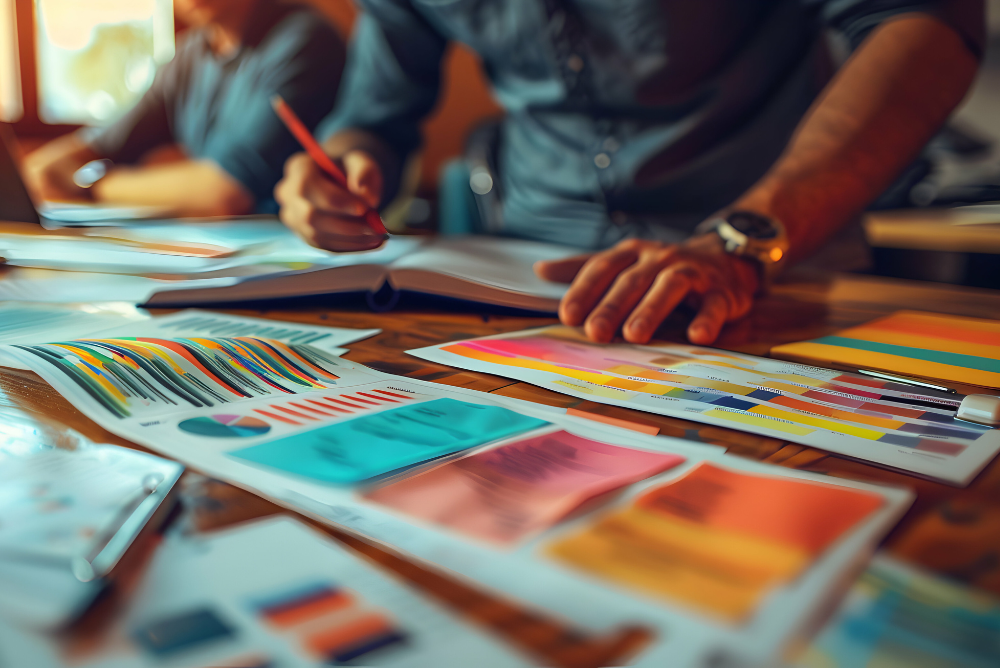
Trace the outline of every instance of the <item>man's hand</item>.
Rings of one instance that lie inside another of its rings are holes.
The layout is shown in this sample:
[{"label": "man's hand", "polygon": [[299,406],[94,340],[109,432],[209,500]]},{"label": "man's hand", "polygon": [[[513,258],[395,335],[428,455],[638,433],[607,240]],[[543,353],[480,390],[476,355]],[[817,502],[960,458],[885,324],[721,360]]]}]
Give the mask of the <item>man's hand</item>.
[{"label": "man's hand", "polygon": [[652,241],[626,240],[604,252],[536,264],[535,271],[542,279],[573,283],[561,302],[559,313],[562,323],[571,326],[583,325],[588,337],[597,342],[610,342],[621,326],[625,340],[633,343],[647,343],[660,324],[685,299],[699,310],[687,330],[689,341],[706,346],[714,341],[725,323],[743,316],[750,310],[758,284],[757,270],[750,262],[726,253],[717,235],[711,233],[677,245]]},{"label": "man's hand", "polygon": [[87,146],[73,133],[48,143],[26,156],[22,167],[27,186],[37,200],[91,200],[91,192],[73,183],[73,176],[78,169],[86,163],[99,158],[97,154]]},{"label": "man's hand", "polygon": [[384,181],[380,167],[373,157],[365,151],[353,150],[338,159],[347,177],[348,189],[341,188],[304,153],[295,154],[286,162],[284,178],[275,187],[275,198],[281,206],[279,215],[282,222],[310,244],[323,249],[339,252],[369,250],[381,245],[384,239],[372,230],[363,219],[367,209],[377,207],[381,201]]}]

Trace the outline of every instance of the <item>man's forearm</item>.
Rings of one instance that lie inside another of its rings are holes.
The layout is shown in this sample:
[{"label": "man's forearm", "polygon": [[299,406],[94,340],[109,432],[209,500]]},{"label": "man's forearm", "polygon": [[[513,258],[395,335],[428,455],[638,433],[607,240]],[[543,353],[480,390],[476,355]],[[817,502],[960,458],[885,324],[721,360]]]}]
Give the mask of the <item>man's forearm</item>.
[{"label": "man's forearm", "polygon": [[242,185],[213,162],[184,160],[178,162],[152,166],[130,168],[124,167],[113,170],[93,187],[95,200],[112,203],[162,206],[170,209],[182,216],[217,216],[246,214],[253,210],[254,198]]},{"label": "man's forearm", "polygon": [[977,69],[977,61],[958,34],[944,23],[927,15],[912,14],[887,22],[875,30],[844,65],[803,120],[784,154],[764,178],[734,205],[775,216],[786,225],[791,246],[790,259],[799,260],[818,249],[838,229],[853,218],[886,189],[905,166],[911,162],[965,95]]}]

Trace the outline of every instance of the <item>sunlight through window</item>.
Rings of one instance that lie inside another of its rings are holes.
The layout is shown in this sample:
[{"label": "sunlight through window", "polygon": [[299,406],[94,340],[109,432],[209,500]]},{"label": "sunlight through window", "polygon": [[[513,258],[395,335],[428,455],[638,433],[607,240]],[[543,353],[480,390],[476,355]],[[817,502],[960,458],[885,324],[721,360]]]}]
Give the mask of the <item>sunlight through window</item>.
[{"label": "sunlight through window", "polygon": [[174,53],[172,0],[36,0],[36,27],[38,60],[39,116],[47,123],[106,124],[131,107],[150,86],[157,66],[170,60]]}]

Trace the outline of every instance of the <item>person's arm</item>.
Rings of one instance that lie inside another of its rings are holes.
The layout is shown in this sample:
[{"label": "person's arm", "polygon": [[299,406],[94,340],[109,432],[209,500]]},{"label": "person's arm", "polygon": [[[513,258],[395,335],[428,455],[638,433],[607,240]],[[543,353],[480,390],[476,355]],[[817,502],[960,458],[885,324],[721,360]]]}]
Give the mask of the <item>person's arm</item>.
[{"label": "person's arm", "polygon": [[94,200],[107,203],[162,206],[169,209],[177,216],[229,216],[247,214],[253,211],[254,197],[242,184],[211,160],[190,160],[184,159],[176,162],[138,167],[119,167],[112,170],[92,187]]},{"label": "person's arm", "polygon": [[80,138],[78,134],[74,133],[50,141],[25,157],[22,167],[27,187],[36,200],[49,200],[62,201],[87,200],[91,198],[91,192],[75,184],[73,178],[76,171],[87,162],[100,158],[99,154]]},{"label": "person's arm", "polygon": [[[965,95],[976,72],[978,61],[959,33],[941,20],[925,14],[907,14],[886,22],[874,30],[851,56],[804,118],[785,152],[767,174],[732,206],[779,218],[787,228],[792,260],[807,257],[874,200],[921,150]],[[596,255],[539,265],[538,274],[551,280],[574,280],[560,307],[560,320],[569,325],[584,325],[589,338],[608,342],[620,328],[628,342],[647,343],[661,322],[682,302],[693,303],[699,311],[688,328],[688,339],[702,345],[713,342],[725,323],[747,314],[758,286],[755,269],[750,263],[725,253],[714,234],[694,238],[678,246],[631,240]]]},{"label": "person's arm", "polygon": [[406,0],[365,0],[362,4],[365,11],[357,21],[350,48],[347,67],[337,107],[317,132],[327,153],[341,164],[348,178],[348,189],[339,188],[303,152],[292,156],[285,165],[285,176],[275,189],[281,220],[310,244],[330,250],[341,251],[367,250],[383,242],[360,218],[368,207],[380,207],[395,195],[405,158],[420,145],[420,121],[430,112],[438,95],[441,63],[446,42]]}]

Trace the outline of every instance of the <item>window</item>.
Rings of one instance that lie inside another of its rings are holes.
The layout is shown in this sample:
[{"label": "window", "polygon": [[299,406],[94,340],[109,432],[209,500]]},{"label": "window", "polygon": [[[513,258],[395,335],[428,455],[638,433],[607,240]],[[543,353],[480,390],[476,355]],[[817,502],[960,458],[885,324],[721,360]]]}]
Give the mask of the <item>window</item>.
[{"label": "window", "polygon": [[20,65],[19,60],[16,24],[14,10],[14,0],[0,0],[0,121],[7,122],[13,122],[20,119],[23,114],[23,106],[20,82]]},{"label": "window", "polygon": [[[35,34],[37,61],[38,116],[43,122],[53,124],[107,124],[132,106],[151,84],[157,66],[172,59],[174,51],[172,0],[35,0]],[[0,0],[0,5],[9,4],[12,0]]]}]

